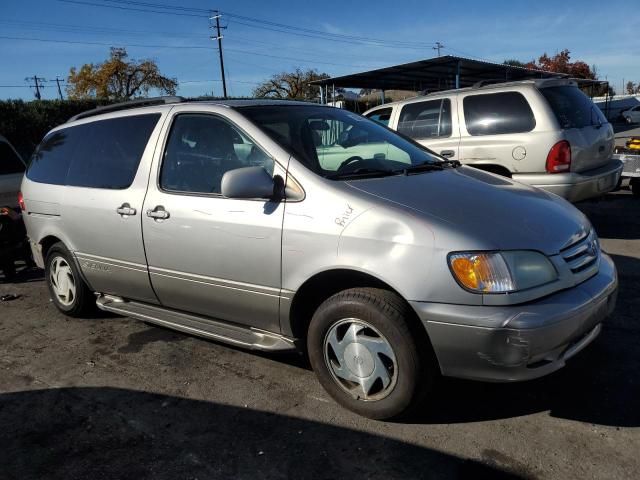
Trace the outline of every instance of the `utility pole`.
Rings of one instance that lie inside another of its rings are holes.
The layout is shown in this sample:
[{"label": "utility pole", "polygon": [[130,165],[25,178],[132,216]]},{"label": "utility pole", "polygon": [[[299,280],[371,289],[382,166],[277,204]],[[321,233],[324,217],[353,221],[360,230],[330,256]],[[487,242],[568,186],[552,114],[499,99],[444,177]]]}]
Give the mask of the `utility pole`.
[{"label": "utility pole", "polygon": [[[222,79],[223,92],[223,96],[226,100],[227,96],[226,81],[225,77],[223,56],[222,41],[221,29],[225,29],[228,27],[221,27],[219,22],[221,15],[218,10],[214,10],[213,15],[209,20],[215,20],[215,26],[217,35],[210,38],[213,40],[217,40],[218,44],[220,66]],[[215,28],[212,25],[211,28]]]},{"label": "utility pole", "polygon": [[64,99],[63,96],[61,89],[60,82],[60,80],[58,76],[57,75],[55,80],[57,85],[58,93],[61,101],[62,100]]},{"label": "utility pole", "polygon": [[441,53],[440,50],[445,47],[441,42],[437,41],[436,44],[432,49],[437,50],[437,54],[439,58]]},{"label": "utility pole", "polygon": [[35,97],[36,99],[41,100],[41,93],[40,89],[45,87],[38,82],[43,82],[46,80],[45,79],[36,75],[32,76],[34,77],[26,77],[25,80],[26,81],[34,80],[34,85],[28,85],[32,88],[36,88]]}]

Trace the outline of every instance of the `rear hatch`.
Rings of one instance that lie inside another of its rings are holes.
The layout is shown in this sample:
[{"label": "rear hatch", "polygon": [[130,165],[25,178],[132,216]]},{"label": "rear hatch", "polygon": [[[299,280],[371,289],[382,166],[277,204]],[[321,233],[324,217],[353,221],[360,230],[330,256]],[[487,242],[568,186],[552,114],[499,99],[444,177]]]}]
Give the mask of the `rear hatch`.
[{"label": "rear hatch", "polygon": [[598,107],[575,85],[554,85],[546,87],[542,85],[539,89],[545,98],[556,117],[565,139],[569,142],[571,149],[571,172],[582,172],[603,166],[609,162],[614,149],[614,133],[611,125]]}]

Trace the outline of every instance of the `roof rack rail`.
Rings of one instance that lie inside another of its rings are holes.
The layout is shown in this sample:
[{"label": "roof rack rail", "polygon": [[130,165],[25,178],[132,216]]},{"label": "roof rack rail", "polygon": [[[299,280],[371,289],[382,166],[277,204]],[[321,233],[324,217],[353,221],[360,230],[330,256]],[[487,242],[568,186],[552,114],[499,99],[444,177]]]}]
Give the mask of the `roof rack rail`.
[{"label": "roof rack rail", "polygon": [[70,118],[67,123],[77,120],[105,113],[147,106],[153,106],[167,104],[180,103],[186,101],[185,97],[177,96],[163,96],[159,97],[145,98],[127,101],[99,107],[80,113]]},{"label": "roof rack rail", "polygon": [[473,84],[471,88],[480,88],[487,85],[502,83],[509,83],[510,81],[502,79],[484,79],[486,80],[481,80]]}]

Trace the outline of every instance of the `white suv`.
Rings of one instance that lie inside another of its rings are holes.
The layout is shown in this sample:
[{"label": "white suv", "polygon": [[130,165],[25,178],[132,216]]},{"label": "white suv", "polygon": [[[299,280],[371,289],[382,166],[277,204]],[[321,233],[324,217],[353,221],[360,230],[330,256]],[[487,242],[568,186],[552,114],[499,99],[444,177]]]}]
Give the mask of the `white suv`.
[{"label": "white suv", "polygon": [[614,189],[621,175],[622,163],[612,159],[614,144],[613,128],[599,109],[571,80],[543,79],[481,86],[442,92],[379,106],[364,113],[366,117],[379,122],[411,138],[442,156],[488,171],[510,177],[518,181],[550,191],[574,202],[603,194]]}]

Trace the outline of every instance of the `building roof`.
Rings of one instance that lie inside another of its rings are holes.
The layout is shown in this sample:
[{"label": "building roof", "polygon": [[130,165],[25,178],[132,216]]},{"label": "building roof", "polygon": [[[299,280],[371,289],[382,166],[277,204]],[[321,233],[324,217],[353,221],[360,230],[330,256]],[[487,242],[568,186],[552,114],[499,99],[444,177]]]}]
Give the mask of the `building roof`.
[{"label": "building roof", "polygon": [[[391,89],[399,89],[430,92],[455,88],[472,86],[480,81],[509,81],[542,78],[564,78],[568,75],[496,63],[446,55],[438,57],[368,71],[311,82],[311,84],[324,86],[348,88],[362,88],[386,90]],[[456,86],[456,77],[459,73],[459,82]]]}]

